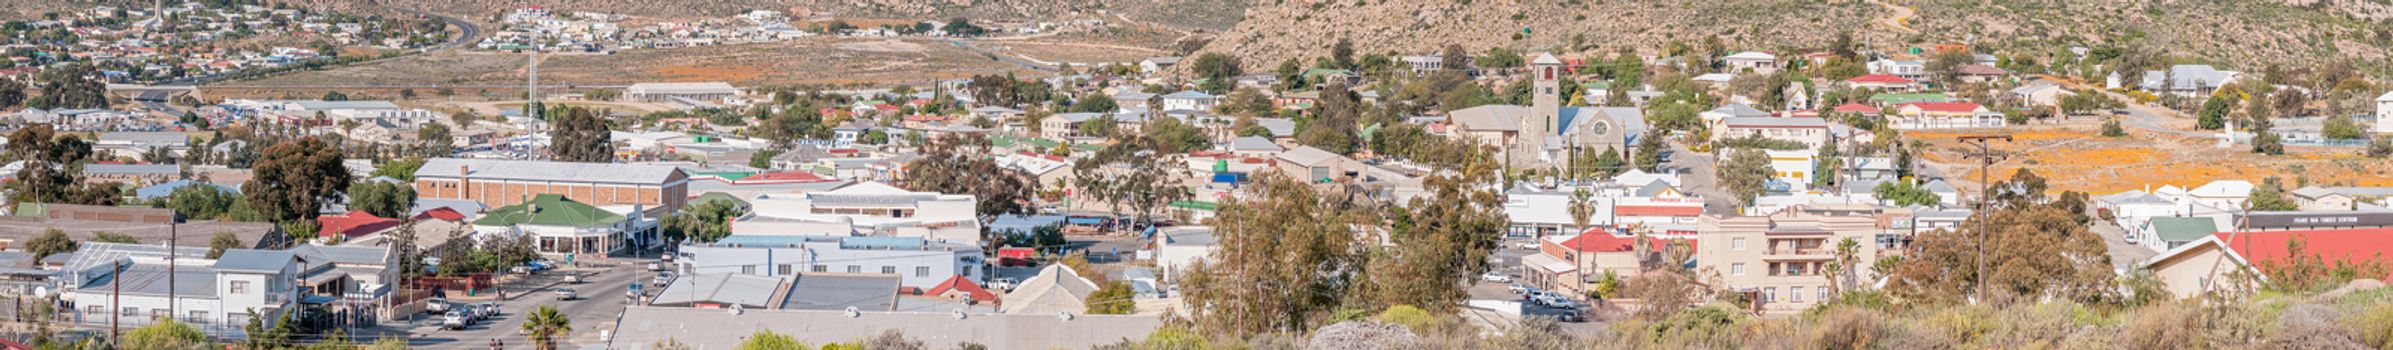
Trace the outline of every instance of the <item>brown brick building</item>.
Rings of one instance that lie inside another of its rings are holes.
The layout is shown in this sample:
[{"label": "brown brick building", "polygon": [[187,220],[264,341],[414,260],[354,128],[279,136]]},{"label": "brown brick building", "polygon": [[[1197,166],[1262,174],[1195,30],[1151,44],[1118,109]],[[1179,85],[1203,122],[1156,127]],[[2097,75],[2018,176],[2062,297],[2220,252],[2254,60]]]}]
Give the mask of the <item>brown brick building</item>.
[{"label": "brown brick building", "polygon": [[684,205],[688,197],[688,176],[676,167],[657,165],[437,158],[428,160],[415,174],[415,191],[419,198],[472,200],[493,208],[515,204],[541,194],[557,194],[592,206],[637,205],[677,210]]}]

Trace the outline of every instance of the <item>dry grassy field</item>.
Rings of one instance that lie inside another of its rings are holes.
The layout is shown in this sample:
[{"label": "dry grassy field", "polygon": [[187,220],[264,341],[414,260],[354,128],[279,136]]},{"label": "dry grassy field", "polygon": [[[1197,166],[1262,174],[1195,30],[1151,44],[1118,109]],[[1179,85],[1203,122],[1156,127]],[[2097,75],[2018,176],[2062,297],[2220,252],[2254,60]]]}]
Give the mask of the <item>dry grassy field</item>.
[{"label": "dry grassy field", "polygon": [[[2289,147],[2286,156],[2268,156],[2249,152],[2249,146],[2217,147],[2215,139],[2201,139],[2157,134],[2131,128],[2129,136],[2112,138],[2099,136],[2097,128],[2089,125],[2031,126],[2011,131],[2014,142],[1993,142],[1995,152],[2009,155],[1992,168],[1996,180],[2009,176],[2024,167],[2046,178],[2053,191],[2081,191],[2098,195],[2170,185],[2190,188],[2216,180],[2240,179],[2257,182],[2268,177],[2279,177],[2290,187],[2304,183],[2328,186],[2393,186],[2393,164],[2361,156],[2355,148]],[[1974,192],[1979,176],[1977,160],[1966,156],[1975,149],[1955,141],[1956,136],[1978,134],[1967,132],[1907,132],[1904,137],[1927,142],[1932,150],[1922,157],[1945,174],[1966,192]]]},{"label": "dry grassy field", "polygon": [[[624,85],[643,82],[699,81],[725,81],[739,86],[920,84],[938,80],[1006,72],[1021,68],[939,41],[896,39],[810,38],[790,42],[667,49],[630,50],[611,55],[545,55],[540,69],[542,85]],[[469,88],[522,85],[525,56],[517,54],[449,51],[425,55],[225,84],[246,87],[383,86],[464,86]]]}]

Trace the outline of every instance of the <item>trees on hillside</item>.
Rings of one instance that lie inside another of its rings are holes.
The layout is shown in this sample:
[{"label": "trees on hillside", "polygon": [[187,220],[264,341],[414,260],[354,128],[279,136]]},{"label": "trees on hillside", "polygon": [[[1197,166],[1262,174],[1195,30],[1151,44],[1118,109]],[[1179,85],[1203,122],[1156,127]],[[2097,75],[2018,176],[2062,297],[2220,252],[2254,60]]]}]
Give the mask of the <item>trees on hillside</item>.
[{"label": "trees on hillside", "polygon": [[1202,80],[1197,88],[1208,93],[1219,95],[1227,92],[1234,84],[1231,80],[1242,74],[1242,67],[1237,57],[1217,52],[1209,52],[1198,55],[1191,64],[1192,71],[1197,79]]},{"label": "trees on hillside", "polygon": [[267,148],[252,170],[254,177],[241,188],[252,208],[267,214],[278,222],[316,218],[323,205],[342,194],[351,181],[351,175],[344,165],[342,153],[322,140],[314,137],[307,137],[296,140],[283,142]]},{"label": "trees on hillside", "polygon": [[[2109,256],[2098,236],[2060,205],[2031,204],[2001,207],[1973,216],[1953,230],[1940,230],[1919,234],[1912,245],[1918,249],[1893,266],[1887,288],[1893,295],[1908,300],[1927,303],[1957,302],[1973,294],[1982,278],[1989,295],[1980,296],[1979,300],[2031,302],[2047,297],[2093,303],[2113,295],[2113,274]],[[1977,274],[1982,244],[1985,275]]]},{"label": "trees on hillside", "polygon": [[1764,151],[1757,149],[1732,148],[1726,151],[1729,155],[1724,163],[1719,164],[1715,174],[1721,187],[1741,203],[1750,203],[1766,190],[1766,185],[1773,173],[1768,156]]},{"label": "trees on hillside", "polygon": [[591,162],[604,163],[613,161],[613,150],[609,128],[605,119],[592,110],[577,107],[566,109],[564,113],[554,117],[550,153],[556,160],[570,162]]}]

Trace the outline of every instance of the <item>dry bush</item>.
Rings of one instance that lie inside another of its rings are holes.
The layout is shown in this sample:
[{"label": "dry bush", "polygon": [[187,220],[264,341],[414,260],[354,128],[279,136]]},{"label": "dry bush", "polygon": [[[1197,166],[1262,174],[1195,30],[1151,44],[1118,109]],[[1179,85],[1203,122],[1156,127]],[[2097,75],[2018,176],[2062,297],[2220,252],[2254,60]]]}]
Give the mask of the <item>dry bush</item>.
[{"label": "dry bush", "polygon": [[870,350],[924,350],[928,349],[923,341],[909,337],[899,330],[891,329],[883,332],[865,342],[865,349]]},{"label": "dry bush", "polygon": [[1541,318],[1531,318],[1505,328],[1502,335],[1487,340],[1486,349],[1555,350],[1580,349],[1586,348],[1586,344],[1574,336],[1565,332],[1553,320]]},{"label": "dry bush", "polygon": [[2277,319],[2278,326],[2276,331],[2264,340],[2264,347],[2283,349],[2369,349],[2351,334],[2336,326],[2336,321],[2344,313],[2331,307],[2317,304],[2304,303],[2288,307]]},{"label": "dry bush", "polygon": [[1421,339],[1404,325],[1365,321],[1349,321],[1329,325],[1316,330],[1305,348],[1313,350],[1362,350],[1419,348]]},{"label": "dry bush", "polygon": [[1869,349],[1880,337],[1883,332],[1882,320],[1886,315],[1866,309],[1854,308],[1837,308],[1818,318],[1817,323],[1810,331],[1805,342],[1812,348],[1829,349]]},{"label": "dry bush", "polygon": [[2367,346],[2382,349],[2393,349],[2393,303],[2388,303],[2380,302],[2344,316],[2341,324]]},{"label": "dry bush", "polygon": [[2183,349],[2195,343],[2196,334],[2188,331],[2200,329],[2201,325],[2191,311],[2185,310],[2186,306],[2174,303],[2156,303],[2137,309],[2132,319],[2126,324],[2119,344],[2122,348],[2140,350],[2162,350]]}]

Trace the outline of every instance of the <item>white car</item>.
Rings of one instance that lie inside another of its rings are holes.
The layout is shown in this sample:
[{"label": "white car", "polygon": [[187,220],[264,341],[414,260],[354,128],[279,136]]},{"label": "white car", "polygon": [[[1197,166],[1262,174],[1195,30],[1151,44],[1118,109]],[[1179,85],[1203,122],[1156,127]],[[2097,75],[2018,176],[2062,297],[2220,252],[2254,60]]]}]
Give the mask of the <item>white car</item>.
[{"label": "white car", "polygon": [[1516,248],[1520,249],[1529,250],[1535,250],[1539,249],[1539,243],[1532,241],[1530,242],[1524,242],[1516,244]]},{"label": "white car", "polygon": [[1510,277],[1501,272],[1495,271],[1491,271],[1482,274],[1480,278],[1485,281],[1494,282],[1510,282]]},{"label": "white car", "polygon": [[441,324],[442,327],[449,329],[462,329],[469,325],[471,321],[467,315],[461,311],[450,311],[445,314]]},{"label": "white car", "polygon": [[430,313],[439,314],[446,313],[451,310],[452,304],[448,302],[443,298],[435,298],[427,299],[425,307],[426,311]]},{"label": "white car", "polygon": [[572,300],[578,298],[578,294],[574,289],[568,288],[557,288],[551,291],[557,300]]},{"label": "white car", "polygon": [[989,287],[998,289],[1009,292],[1015,288],[1018,282],[1011,278],[1002,277],[994,279],[989,282]]}]

